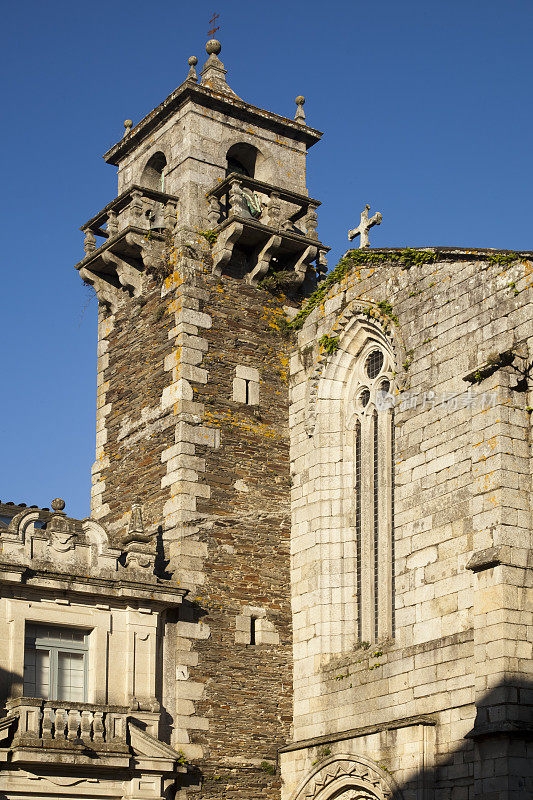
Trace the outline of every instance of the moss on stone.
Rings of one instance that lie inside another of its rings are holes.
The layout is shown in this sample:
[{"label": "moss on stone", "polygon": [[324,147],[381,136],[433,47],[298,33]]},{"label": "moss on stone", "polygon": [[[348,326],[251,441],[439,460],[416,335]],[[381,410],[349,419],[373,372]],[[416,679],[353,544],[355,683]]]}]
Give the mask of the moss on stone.
[{"label": "moss on stone", "polygon": [[339,341],[338,337],[330,337],[326,334],[321,337],[319,341],[319,345],[324,349],[324,351],[330,355],[334,353],[339,347]]},{"label": "moss on stone", "polygon": [[[418,265],[434,262],[437,258],[437,253],[431,251],[406,248],[401,250],[391,251],[377,251],[358,249],[348,251],[341,259],[336,267],[325,279],[318,288],[309,298],[305,306],[289,324],[295,330],[301,328],[312,310],[322,302],[331,288],[342,280],[352,269],[363,266],[368,267],[390,264],[400,265],[405,269]],[[389,304],[383,301],[388,306]]]}]

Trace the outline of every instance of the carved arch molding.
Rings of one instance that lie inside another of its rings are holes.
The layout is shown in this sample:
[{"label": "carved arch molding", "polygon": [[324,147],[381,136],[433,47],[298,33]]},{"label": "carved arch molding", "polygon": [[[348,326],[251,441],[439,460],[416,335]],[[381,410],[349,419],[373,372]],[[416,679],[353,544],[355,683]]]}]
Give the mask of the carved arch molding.
[{"label": "carved arch molding", "polygon": [[402,800],[402,794],[390,775],[382,768],[365,757],[344,755],[330,758],[322,762],[312,774],[307,778],[294,795],[292,800]]},{"label": "carved arch molding", "polygon": [[[372,301],[367,301],[363,304],[360,300],[354,300],[345,307],[331,326],[327,334],[339,340],[339,348],[332,356],[325,350],[321,350],[312,372],[308,379],[305,425],[306,432],[309,437],[313,436],[316,429],[320,383],[329,378],[346,383],[361,349],[366,342],[374,342],[381,345],[384,350],[389,353],[396,370],[405,359],[405,348],[399,332],[394,325],[389,330],[378,316],[378,306]],[[370,319],[365,313],[365,309],[370,307],[376,308],[376,316]],[[404,389],[402,381],[397,379],[397,389]]]}]

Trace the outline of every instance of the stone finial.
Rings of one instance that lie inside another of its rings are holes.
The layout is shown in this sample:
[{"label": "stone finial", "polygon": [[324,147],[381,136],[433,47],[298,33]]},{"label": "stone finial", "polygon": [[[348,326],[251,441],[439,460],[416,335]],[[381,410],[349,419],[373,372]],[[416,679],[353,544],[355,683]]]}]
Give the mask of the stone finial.
[{"label": "stone finial", "polygon": [[211,39],[207,41],[205,48],[208,55],[212,54],[217,55],[221,52],[221,43],[215,39]]},{"label": "stone finial", "polygon": [[300,95],[295,98],[295,102],[297,106],[295,117],[295,120],[300,123],[305,124],[305,118],[306,120],[305,113],[303,107],[305,103],[305,96]]},{"label": "stone finial", "polygon": [[124,136],[128,135],[130,132],[133,126],[133,124],[132,120],[128,119],[127,118],[124,122],[124,126],[125,130]]},{"label": "stone finial", "polygon": [[349,231],[348,233],[348,237],[350,241],[359,235],[360,239],[359,247],[360,249],[369,247],[369,232],[370,228],[376,225],[380,225],[382,221],[382,214],[378,212],[369,219],[368,212],[371,207],[367,204],[361,215],[361,220],[358,227]]},{"label": "stone finial", "polygon": [[155,559],[155,549],[152,535],[145,531],[142,516],[142,506],[138,503],[134,503],[132,507],[130,519],[128,526],[127,532],[122,541],[126,556],[126,567],[142,572],[145,574],[153,574]]},{"label": "stone finial", "polygon": [[191,80],[197,82],[198,78],[195,68],[198,62],[198,58],[196,56],[192,56],[187,60],[190,68],[186,80]]},{"label": "stone finial", "polygon": [[206,44],[206,50],[208,58],[201,72],[201,85],[218,92],[235,97],[237,96],[228,85],[226,81],[226,77],[227,71],[218,56],[221,51],[221,45],[219,41],[215,39],[210,39]]},{"label": "stone finial", "polygon": [[76,535],[75,530],[71,528],[71,524],[64,513],[64,509],[66,504],[64,500],[60,498],[54,498],[50,505],[54,512],[48,522],[46,528],[49,538],[49,547],[57,553],[62,554],[74,549]]}]

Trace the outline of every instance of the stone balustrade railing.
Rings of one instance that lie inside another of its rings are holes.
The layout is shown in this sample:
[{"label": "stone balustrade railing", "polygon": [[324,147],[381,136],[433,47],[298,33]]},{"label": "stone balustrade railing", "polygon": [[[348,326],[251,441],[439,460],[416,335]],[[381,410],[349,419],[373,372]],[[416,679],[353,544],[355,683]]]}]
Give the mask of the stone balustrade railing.
[{"label": "stone balustrade railing", "polygon": [[254,220],[278,231],[285,231],[317,240],[317,209],[320,203],[312,198],[236,173],[232,173],[220,184],[207,194],[209,206],[208,215],[209,228],[214,229],[231,217]]},{"label": "stone balustrade railing", "polygon": [[87,256],[97,249],[96,236],[111,239],[118,236],[125,230],[131,228],[147,233],[153,232],[160,233],[166,230],[172,231],[176,223],[178,198],[172,195],[134,185],[129,188],[109,204],[80,228],[85,235],[84,249]]},{"label": "stone balustrade railing", "polygon": [[29,743],[39,741],[40,745],[46,747],[47,742],[53,743],[82,742],[96,748],[100,744],[125,741],[128,709],[124,707],[102,706],[92,704],[45,701],[35,698],[21,698],[8,703],[10,714],[19,716],[16,737],[19,742]]}]

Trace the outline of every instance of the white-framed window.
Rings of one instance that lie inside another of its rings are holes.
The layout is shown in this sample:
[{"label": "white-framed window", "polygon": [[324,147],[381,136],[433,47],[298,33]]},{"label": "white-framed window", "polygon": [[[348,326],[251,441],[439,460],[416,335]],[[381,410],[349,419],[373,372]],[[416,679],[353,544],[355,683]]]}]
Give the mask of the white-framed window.
[{"label": "white-framed window", "polygon": [[88,631],[78,630],[71,628],[40,625],[28,623],[25,630],[24,669],[24,696],[42,698],[48,700],[75,702],[87,702],[88,648]]},{"label": "white-framed window", "polygon": [[394,418],[392,389],[393,379],[393,366],[390,354],[376,343],[370,342],[363,350],[356,366],[356,387],[352,397],[352,407],[355,418],[353,426],[354,499],[357,597],[357,633],[359,641],[373,641],[394,635]]}]

